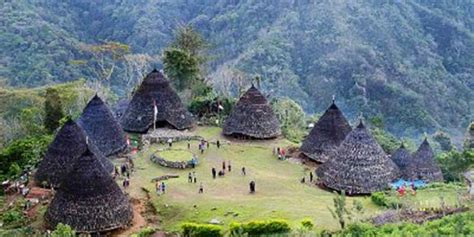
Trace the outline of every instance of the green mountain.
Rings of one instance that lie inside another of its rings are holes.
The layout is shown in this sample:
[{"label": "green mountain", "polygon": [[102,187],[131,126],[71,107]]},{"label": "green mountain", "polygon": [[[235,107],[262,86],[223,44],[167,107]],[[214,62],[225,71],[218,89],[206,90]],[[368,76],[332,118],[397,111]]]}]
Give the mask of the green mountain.
[{"label": "green mountain", "polygon": [[[250,0],[246,1],[234,0],[102,0],[63,1],[49,0],[0,0],[0,78],[6,86],[31,87],[83,78],[91,81],[95,75],[89,69],[76,62],[89,59],[91,55],[83,50],[83,45],[111,41],[116,41],[129,45],[133,54],[157,55],[171,41],[173,30],[180,24],[190,23],[209,41],[212,60],[209,66],[209,79],[217,90],[235,90],[228,78],[235,70],[250,76],[258,74],[263,77],[262,90],[273,96],[287,96],[299,102],[308,113],[320,112],[330,104],[332,94],[336,95],[338,103],[350,118],[355,118],[362,111],[366,117],[381,116],[387,129],[395,134],[408,136],[442,129],[454,134],[462,133],[474,116],[474,4],[469,1],[433,1],[421,0],[403,1],[399,0],[373,1]],[[126,70],[119,66],[113,74],[109,84],[120,94],[126,92],[127,78]]]}]

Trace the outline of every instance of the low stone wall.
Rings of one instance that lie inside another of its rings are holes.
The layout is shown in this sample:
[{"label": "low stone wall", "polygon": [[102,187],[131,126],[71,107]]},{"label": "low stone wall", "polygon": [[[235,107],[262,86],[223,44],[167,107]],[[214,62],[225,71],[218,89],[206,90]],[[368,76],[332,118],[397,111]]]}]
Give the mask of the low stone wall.
[{"label": "low stone wall", "polygon": [[193,167],[191,163],[191,160],[185,161],[169,161],[164,158],[157,155],[160,151],[162,151],[171,150],[168,148],[164,148],[160,149],[151,155],[150,160],[155,163],[161,166],[169,168],[180,169],[188,169]]}]

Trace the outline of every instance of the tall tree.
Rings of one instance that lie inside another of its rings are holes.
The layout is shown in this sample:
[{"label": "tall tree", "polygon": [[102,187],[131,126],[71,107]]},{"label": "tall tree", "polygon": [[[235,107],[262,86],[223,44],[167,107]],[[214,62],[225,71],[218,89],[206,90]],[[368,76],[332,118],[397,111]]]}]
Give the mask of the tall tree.
[{"label": "tall tree", "polygon": [[45,124],[45,128],[51,133],[52,133],[59,127],[60,123],[60,121],[64,116],[61,99],[57,90],[53,88],[49,88],[46,90],[45,109],[45,118],[44,122]]},{"label": "tall tree", "polygon": [[196,84],[203,83],[204,74],[207,57],[205,51],[207,44],[200,34],[195,31],[190,25],[185,25],[177,28],[174,35],[174,39],[170,46],[163,51],[163,57],[164,71],[173,81],[177,89],[181,91],[188,89],[192,89]]}]

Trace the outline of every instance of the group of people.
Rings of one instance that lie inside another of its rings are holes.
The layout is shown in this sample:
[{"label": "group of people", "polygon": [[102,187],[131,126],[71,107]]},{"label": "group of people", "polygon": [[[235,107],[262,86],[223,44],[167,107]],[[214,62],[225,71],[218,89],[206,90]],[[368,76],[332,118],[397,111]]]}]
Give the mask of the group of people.
[{"label": "group of people", "polygon": [[[314,179],[314,177],[313,172],[310,172],[309,175],[309,182],[312,183]],[[306,176],[304,176],[301,180],[300,182],[303,183],[307,182],[306,181]]]},{"label": "group of people", "polygon": [[404,183],[403,185],[402,185],[396,190],[399,196],[402,197],[404,196],[406,192],[408,192],[412,194],[412,195],[416,195],[416,188],[413,183],[407,188]]},{"label": "group of people", "polygon": [[273,148],[273,155],[278,157],[279,160],[285,160],[286,158],[286,152],[284,148],[276,147],[277,148]]},{"label": "group of people", "polygon": [[197,177],[195,171],[191,172],[193,173],[189,172],[188,177],[188,183],[197,183]]},{"label": "group of people", "polygon": [[155,188],[157,195],[165,194],[166,190],[166,186],[164,182],[160,182],[158,180],[155,184]]}]

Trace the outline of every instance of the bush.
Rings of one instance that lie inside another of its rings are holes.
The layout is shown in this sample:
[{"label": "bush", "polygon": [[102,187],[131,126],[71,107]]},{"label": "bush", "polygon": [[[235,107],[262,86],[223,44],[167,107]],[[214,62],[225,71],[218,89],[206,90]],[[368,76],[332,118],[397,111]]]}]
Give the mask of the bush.
[{"label": "bush", "polygon": [[187,237],[218,237],[222,236],[222,227],[214,225],[206,224],[186,223],[185,223],[181,225],[181,227],[183,231],[183,235]]},{"label": "bush", "polygon": [[387,200],[386,195],[382,192],[375,192],[371,194],[371,201],[375,204],[379,206],[386,207],[387,205]]},{"label": "bush", "polygon": [[275,220],[261,221],[254,221],[246,223],[234,223],[236,222],[230,224],[230,231],[232,234],[242,232],[247,234],[250,236],[256,236],[269,234],[273,234],[286,233],[291,231],[290,225],[286,220],[282,220],[274,219]]},{"label": "bush", "polygon": [[21,225],[22,222],[23,224],[24,219],[23,215],[20,210],[14,209],[6,211],[2,215],[2,221],[4,225],[10,226],[14,226]]},{"label": "bush", "polygon": [[313,229],[314,225],[312,222],[313,221],[309,218],[306,218],[301,221],[301,226],[305,229],[309,229],[307,230]]},{"label": "bush", "polygon": [[75,237],[76,235],[75,231],[68,225],[66,224],[59,223],[56,227],[54,231],[51,233],[51,237]]},{"label": "bush", "polygon": [[131,235],[131,237],[148,237],[155,233],[157,231],[153,228],[149,227],[145,227],[145,228],[140,229],[140,231],[136,233]]}]

